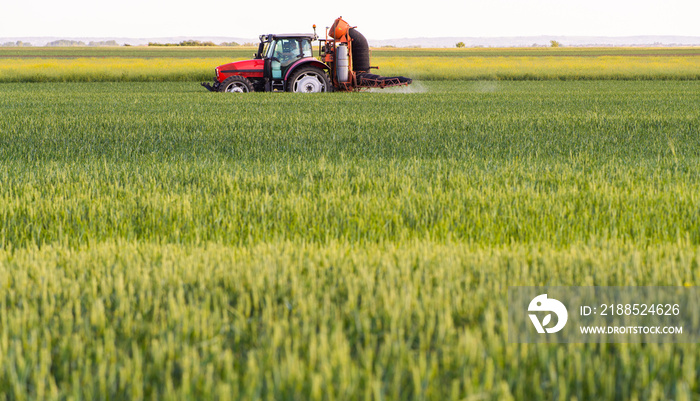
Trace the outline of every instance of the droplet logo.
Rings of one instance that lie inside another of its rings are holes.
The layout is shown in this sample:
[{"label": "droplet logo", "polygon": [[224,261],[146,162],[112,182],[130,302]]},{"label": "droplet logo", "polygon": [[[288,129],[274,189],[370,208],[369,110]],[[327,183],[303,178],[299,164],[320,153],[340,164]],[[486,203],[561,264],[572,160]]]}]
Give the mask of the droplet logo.
[{"label": "droplet logo", "polygon": [[[568,313],[566,307],[558,300],[551,298],[547,298],[547,294],[542,294],[535,297],[530,303],[528,307],[529,312],[551,312],[544,317],[541,324],[536,314],[530,313],[529,316],[538,333],[555,333],[560,331],[565,325],[568,319]],[[552,319],[552,312],[557,316],[557,324],[553,327],[549,328],[545,327],[550,324]]]}]

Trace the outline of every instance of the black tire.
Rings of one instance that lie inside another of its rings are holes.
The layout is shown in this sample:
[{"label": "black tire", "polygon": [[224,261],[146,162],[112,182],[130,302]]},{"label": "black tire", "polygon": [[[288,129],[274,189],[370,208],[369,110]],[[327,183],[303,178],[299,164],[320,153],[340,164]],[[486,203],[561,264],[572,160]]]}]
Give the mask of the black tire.
[{"label": "black tire", "polygon": [[320,68],[308,66],[309,67],[300,67],[292,73],[287,83],[287,92],[308,93],[330,92],[332,89],[328,75]]},{"label": "black tire", "polygon": [[246,77],[235,75],[226,79],[220,84],[218,88],[219,92],[246,93],[254,91],[254,86]]}]

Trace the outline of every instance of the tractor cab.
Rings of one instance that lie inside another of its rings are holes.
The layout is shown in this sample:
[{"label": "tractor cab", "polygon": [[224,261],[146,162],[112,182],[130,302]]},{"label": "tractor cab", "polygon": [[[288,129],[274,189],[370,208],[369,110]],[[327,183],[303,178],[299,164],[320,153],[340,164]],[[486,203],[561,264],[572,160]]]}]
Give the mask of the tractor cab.
[{"label": "tractor cab", "polygon": [[253,57],[257,59],[272,58],[280,55],[284,55],[290,57],[293,55],[304,57],[312,57],[312,42],[318,38],[312,34],[298,34],[276,35],[261,35],[258,50]]},{"label": "tractor cab", "polygon": [[313,58],[312,41],[316,40],[316,36],[308,34],[283,34],[279,35],[261,35],[258,51],[255,55],[255,59],[264,59],[266,76],[270,78],[274,90],[274,86],[279,86],[284,87],[283,80],[291,66],[301,59]]}]

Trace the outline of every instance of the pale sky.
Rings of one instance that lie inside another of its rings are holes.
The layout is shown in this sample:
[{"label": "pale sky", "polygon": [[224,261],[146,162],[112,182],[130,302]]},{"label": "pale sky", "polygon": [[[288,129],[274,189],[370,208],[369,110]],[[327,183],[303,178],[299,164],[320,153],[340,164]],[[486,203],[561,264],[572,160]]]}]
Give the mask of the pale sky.
[{"label": "pale sky", "polygon": [[115,1],[93,0],[0,0],[0,37],[56,36],[61,37],[125,37],[140,38],[182,36],[216,36],[254,38],[263,33],[310,32],[313,24],[317,24],[319,35],[340,15],[369,39],[390,39],[410,37],[442,37],[446,36],[481,37],[548,35],[579,36],[681,35],[686,36],[700,36],[700,0],[475,0],[453,1],[436,0],[417,3],[394,0],[375,0],[359,2],[300,1],[280,0],[233,2],[178,0],[123,0]]}]

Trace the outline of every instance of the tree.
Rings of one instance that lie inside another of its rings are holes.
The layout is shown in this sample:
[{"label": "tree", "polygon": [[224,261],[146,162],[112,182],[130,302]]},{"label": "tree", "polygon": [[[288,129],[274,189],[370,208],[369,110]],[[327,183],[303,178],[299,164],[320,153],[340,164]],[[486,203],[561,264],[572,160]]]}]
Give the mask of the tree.
[{"label": "tree", "polygon": [[86,46],[85,42],[80,41],[70,40],[62,39],[64,40],[57,40],[46,44],[47,47],[60,47],[79,46]]},{"label": "tree", "polygon": [[551,43],[551,47],[560,47],[561,45],[561,43],[555,40],[551,40],[550,43]]},{"label": "tree", "polygon": [[27,42],[19,41],[15,41],[17,42],[7,42],[0,44],[0,47],[31,47],[32,45],[31,43]]},{"label": "tree", "polygon": [[463,48],[465,47],[465,43],[460,41],[461,42],[456,43],[456,47],[459,48]]},{"label": "tree", "polygon": [[111,40],[107,41],[90,41],[88,44],[88,46],[93,46],[91,47],[100,46],[119,46],[119,44],[114,40]]}]

